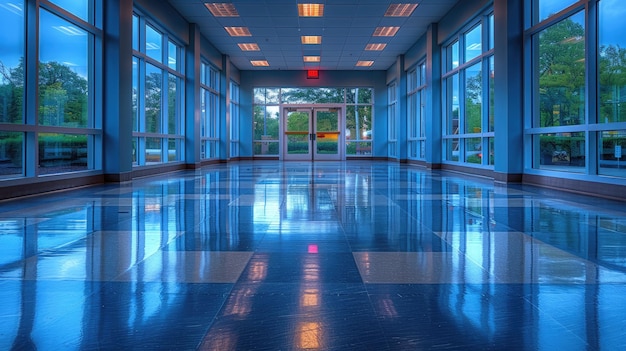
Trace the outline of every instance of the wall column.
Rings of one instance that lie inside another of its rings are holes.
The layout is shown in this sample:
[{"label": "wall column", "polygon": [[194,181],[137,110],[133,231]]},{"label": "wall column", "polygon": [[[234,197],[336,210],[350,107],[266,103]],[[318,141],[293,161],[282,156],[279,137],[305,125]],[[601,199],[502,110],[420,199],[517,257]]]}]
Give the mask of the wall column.
[{"label": "wall column", "polygon": [[523,91],[523,0],[494,0],[494,84],[495,88],[494,97],[494,132],[495,136],[494,145],[495,160],[494,169],[494,181],[499,182],[521,182],[523,172],[523,136],[524,132]]}]

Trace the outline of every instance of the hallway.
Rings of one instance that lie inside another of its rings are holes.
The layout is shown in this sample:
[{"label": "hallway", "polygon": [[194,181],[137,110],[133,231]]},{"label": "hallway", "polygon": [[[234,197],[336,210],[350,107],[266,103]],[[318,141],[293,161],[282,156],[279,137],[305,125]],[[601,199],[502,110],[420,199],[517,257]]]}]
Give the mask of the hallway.
[{"label": "hallway", "polygon": [[142,349],[189,350],[484,350],[625,350],[626,302],[626,203],[521,185],[497,186],[490,180],[384,161],[313,162],[241,161],[139,179],[123,184],[106,184],[0,202],[0,350],[119,350]]}]

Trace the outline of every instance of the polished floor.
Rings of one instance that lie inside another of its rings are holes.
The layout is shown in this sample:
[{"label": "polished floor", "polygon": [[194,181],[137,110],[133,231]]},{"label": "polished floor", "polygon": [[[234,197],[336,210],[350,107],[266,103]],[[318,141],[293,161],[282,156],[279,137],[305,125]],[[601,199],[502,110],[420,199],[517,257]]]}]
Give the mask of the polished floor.
[{"label": "polished floor", "polygon": [[253,161],[232,163],[136,180],[128,184],[108,184],[0,202],[0,350],[538,350],[625,350],[626,344],[626,203],[519,185],[497,186],[491,181],[395,163],[358,161],[303,163],[299,162]]}]

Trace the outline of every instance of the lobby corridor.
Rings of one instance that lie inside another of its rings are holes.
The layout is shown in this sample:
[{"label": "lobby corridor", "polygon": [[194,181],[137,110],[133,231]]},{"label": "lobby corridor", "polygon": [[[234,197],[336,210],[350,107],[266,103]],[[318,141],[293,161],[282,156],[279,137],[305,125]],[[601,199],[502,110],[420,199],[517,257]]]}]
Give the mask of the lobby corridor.
[{"label": "lobby corridor", "polygon": [[0,202],[0,350],[499,350],[626,350],[626,203],[520,185],[496,186],[489,180],[383,161],[314,162],[242,161],[139,179],[127,184],[108,184]]}]

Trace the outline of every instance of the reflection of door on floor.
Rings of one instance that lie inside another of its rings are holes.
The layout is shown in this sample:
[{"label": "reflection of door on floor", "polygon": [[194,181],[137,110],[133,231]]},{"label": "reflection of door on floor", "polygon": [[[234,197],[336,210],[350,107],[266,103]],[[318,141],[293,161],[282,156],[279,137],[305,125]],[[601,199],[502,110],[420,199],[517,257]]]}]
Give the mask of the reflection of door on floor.
[{"label": "reflection of door on floor", "polygon": [[288,160],[340,160],[344,151],[340,149],[342,136],[340,132],[341,119],[340,108],[285,108],[283,114],[284,120],[283,159]]}]

